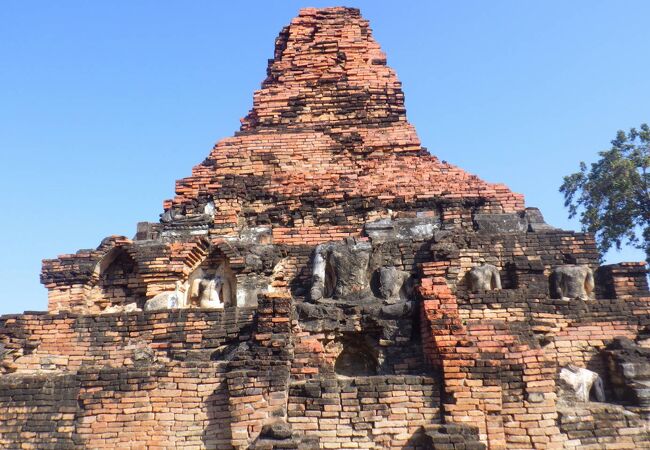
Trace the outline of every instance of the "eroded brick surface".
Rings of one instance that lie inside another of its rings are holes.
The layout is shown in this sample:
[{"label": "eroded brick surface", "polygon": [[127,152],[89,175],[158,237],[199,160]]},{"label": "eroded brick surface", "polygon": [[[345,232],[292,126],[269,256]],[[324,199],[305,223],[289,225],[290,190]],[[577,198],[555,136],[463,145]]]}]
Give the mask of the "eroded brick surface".
[{"label": "eroded brick surface", "polygon": [[[304,9],[281,33],[264,81],[238,133],[217,143],[206,159],[176,185],[176,197],[166,201],[159,223],[139,223],[135,237],[108,236],[97,248],[44,260],[41,279],[49,294],[48,310],[0,317],[0,448],[247,449],[457,449],[650,448],[648,421],[650,414],[650,296],[643,262],[600,266],[593,235],[556,229],[544,223],[541,213],[503,185],[487,183],[427,153],[406,118],[402,88],[364,19],[355,8]],[[592,370],[602,384],[604,401],[581,401],[559,375],[567,367]],[[478,285],[467,280],[481,265],[499,281]]]}]

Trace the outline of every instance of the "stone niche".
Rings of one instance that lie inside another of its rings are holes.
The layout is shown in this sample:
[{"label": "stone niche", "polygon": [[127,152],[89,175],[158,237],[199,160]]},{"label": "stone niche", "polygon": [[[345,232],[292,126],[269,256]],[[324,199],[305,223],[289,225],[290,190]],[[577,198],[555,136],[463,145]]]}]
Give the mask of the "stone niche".
[{"label": "stone niche", "polygon": [[340,350],[340,352],[334,363],[334,369],[336,374],[349,377],[377,375],[379,370],[379,352],[374,349],[370,344],[366,342],[362,336],[350,336],[335,343]]},{"label": "stone niche", "polygon": [[238,306],[237,283],[236,277],[230,266],[228,259],[219,252],[214,252],[205,260],[190,274],[187,284],[187,291],[184,304],[185,307],[214,308],[221,308]]},{"label": "stone niche", "polygon": [[144,309],[148,311],[171,309],[202,308],[219,309],[246,305],[246,298],[240,295],[241,290],[235,273],[232,269],[229,259],[217,248],[191,270],[188,276],[176,280],[174,290],[167,290],[159,293],[145,303]]},{"label": "stone niche", "polygon": [[588,265],[582,265],[569,264],[553,268],[549,279],[551,295],[554,298],[566,300],[576,299],[587,300],[593,298],[595,285],[593,271]]},{"label": "stone niche", "polygon": [[417,282],[408,269],[420,245],[403,240],[383,241],[377,243],[354,238],[319,245],[313,253],[311,295],[295,305],[301,330],[320,342],[324,349],[323,358],[319,359],[310,353],[306,358],[312,358],[325,373],[333,372],[342,376],[352,377],[401,374],[419,372],[425,362],[421,355],[419,325],[417,321],[417,300],[414,289]]},{"label": "stone niche", "polygon": [[501,275],[499,270],[495,265],[484,263],[473,267],[469,270],[466,276],[468,289],[472,292],[476,293],[484,291],[497,290],[502,289]]},{"label": "stone niche", "polygon": [[137,262],[122,247],[116,247],[109,251],[96,265],[91,280],[91,286],[88,294],[87,303],[102,309],[113,306],[121,306],[131,303],[136,303],[138,307],[144,306],[146,287],[138,272]]}]

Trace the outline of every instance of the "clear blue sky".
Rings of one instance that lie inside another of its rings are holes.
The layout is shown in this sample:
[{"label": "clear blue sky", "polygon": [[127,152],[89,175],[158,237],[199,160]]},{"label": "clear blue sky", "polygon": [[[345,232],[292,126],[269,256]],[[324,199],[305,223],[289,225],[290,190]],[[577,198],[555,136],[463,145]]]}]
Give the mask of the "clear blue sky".
[{"label": "clear blue sky", "polygon": [[[272,1],[113,1],[109,2],[5,0],[0,6],[0,176],[3,216],[0,222],[0,313],[46,309],[46,291],[38,282],[41,259],[97,246],[102,238],[115,233],[133,237],[137,221],[157,221],[163,199],[173,196],[174,180],[189,175],[192,166],[203,160],[218,139],[231,135],[252,104],[252,94],[265,76],[266,60],[272,56],[275,36],[303,6],[333,6],[325,2]],[[650,121],[649,1],[441,1],[403,2],[371,0],[346,2],[361,8],[404,86],[408,115],[425,146],[435,155],[494,182],[504,182],[527,197],[527,205],[540,207],[551,224],[570,229],[580,228],[576,221],[568,221],[558,189],[564,175],[576,170],[580,160],[594,161],[597,151],[606,148],[617,130]],[[644,259],[637,251],[610,255],[609,261]]]}]

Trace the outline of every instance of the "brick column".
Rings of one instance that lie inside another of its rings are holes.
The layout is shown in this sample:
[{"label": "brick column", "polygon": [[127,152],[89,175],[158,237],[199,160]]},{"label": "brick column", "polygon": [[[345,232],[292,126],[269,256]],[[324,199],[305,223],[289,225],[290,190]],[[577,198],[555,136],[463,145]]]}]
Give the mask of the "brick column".
[{"label": "brick column", "polygon": [[258,300],[258,312],[256,328],[250,350],[241,354],[231,362],[231,371],[227,374],[231,420],[232,446],[237,449],[247,448],[258,436],[264,424],[273,418],[282,417],[286,418],[287,410],[291,354],[290,353],[290,321],[291,299],[284,296],[277,297],[269,294],[260,294]]},{"label": "brick column", "polygon": [[444,393],[443,398],[444,419],[446,423],[470,424],[478,428],[480,439],[492,449],[537,448],[561,448],[562,435],[556,425],[555,396],[555,365],[546,358],[542,349],[530,347],[503,321],[486,321],[463,324],[459,318],[457,301],[442,274],[450,265],[447,261],[423,265],[423,273],[431,276],[423,278],[419,290],[422,300],[422,327],[424,350],[429,361],[442,371]]},{"label": "brick column", "polygon": [[596,275],[604,296],[611,298],[627,299],[647,295],[648,289],[646,262],[623,262],[621,263],[601,266],[598,270]]}]

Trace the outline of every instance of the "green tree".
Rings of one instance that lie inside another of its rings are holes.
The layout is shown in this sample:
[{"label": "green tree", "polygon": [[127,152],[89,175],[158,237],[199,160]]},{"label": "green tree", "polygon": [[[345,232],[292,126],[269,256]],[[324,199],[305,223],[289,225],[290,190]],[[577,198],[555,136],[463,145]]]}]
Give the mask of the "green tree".
[{"label": "green tree", "polygon": [[627,134],[619,129],[610,149],[599,153],[600,159],[588,168],[584,162],[580,162],[580,171],[564,177],[560,191],[564,194],[565,204],[569,209],[569,218],[579,216],[584,230],[595,233],[599,249],[602,255],[613,246],[620,250],[622,244],[627,243],[646,252],[646,261],[650,262],[650,127],[644,123],[638,129],[632,128]]}]

